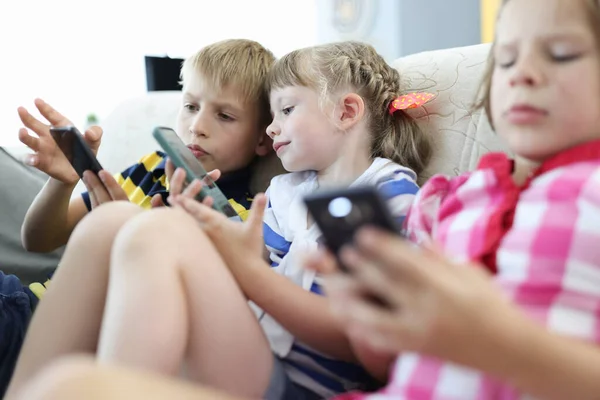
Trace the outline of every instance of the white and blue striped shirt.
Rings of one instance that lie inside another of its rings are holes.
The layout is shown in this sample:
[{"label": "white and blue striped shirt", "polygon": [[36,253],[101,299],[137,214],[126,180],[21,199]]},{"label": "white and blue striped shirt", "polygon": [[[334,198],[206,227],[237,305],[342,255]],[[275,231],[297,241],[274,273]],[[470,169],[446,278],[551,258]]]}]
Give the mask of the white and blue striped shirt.
[{"label": "white and blue striped shirt", "polygon": [[[304,196],[317,190],[317,178],[315,172],[300,172],[277,176],[272,181],[267,193],[269,201],[264,217],[264,240],[270,255],[271,267],[305,289],[322,296],[319,276],[302,268],[300,255],[316,248],[321,235],[316,225],[307,226],[307,210],[303,202]],[[283,360],[287,372],[291,380],[325,397],[359,388],[370,379],[365,371],[357,365],[333,359],[300,342],[275,320],[253,304],[274,353]],[[376,185],[387,201],[393,215],[402,223],[418,190],[415,172],[386,159],[376,158],[371,165],[351,186],[366,185]]]}]

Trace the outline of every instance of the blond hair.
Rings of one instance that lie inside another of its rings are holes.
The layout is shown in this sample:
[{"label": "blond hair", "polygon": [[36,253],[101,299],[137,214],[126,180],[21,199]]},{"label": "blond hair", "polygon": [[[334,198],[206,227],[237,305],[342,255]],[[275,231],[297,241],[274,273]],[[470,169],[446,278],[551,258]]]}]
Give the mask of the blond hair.
[{"label": "blond hair", "polygon": [[[484,109],[491,126],[494,128],[494,123],[491,110],[491,91],[492,81],[495,64],[494,50],[496,45],[496,39],[494,39],[488,58],[487,66],[484,75],[480,90],[480,100],[475,104],[475,109]],[[598,0],[586,0],[584,1],[590,20],[590,26],[594,31],[596,38],[597,45],[600,47],[600,5]],[[499,19],[503,8],[509,0],[503,0],[497,15],[496,19]]]},{"label": "blond hair", "polygon": [[260,124],[265,127],[269,124],[271,119],[268,95],[266,88],[266,81],[268,73],[275,61],[274,55],[260,44],[252,40],[240,39],[232,39],[214,43],[204,47],[184,61],[180,73],[183,86],[192,74],[199,74],[217,88],[223,88],[227,86],[232,86],[239,90],[242,100],[249,104],[254,103],[258,106],[261,117]]},{"label": "blond hair", "polygon": [[424,170],[431,156],[432,150],[430,141],[421,131],[413,118],[403,112],[389,113],[388,109],[392,101],[402,93],[399,72],[387,64],[371,45],[359,42],[347,41],[316,46],[293,51],[276,62],[269,75],[268,84],[268,91],[289,86],[304,86],[315,90],[320,94],[321,102],[327,101],[333,95],[341,90],[355,90],[363,99],[366,106],[369,129],[372,135],[371,144],[371,153],[373,157],[384,157],[410,168],[418,174]]}]

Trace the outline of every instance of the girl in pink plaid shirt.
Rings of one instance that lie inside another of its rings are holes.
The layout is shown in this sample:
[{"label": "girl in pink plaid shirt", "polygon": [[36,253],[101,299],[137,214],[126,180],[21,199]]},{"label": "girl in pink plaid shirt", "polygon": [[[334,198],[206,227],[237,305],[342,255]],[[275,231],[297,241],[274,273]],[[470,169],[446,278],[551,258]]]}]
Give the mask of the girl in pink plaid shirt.
[{"label": "girl in pink plaid shirt", "polygon": [[[504,138],[515,157],[512,161],[503,154],[484,155],[476,171],[454,178],[435,176],[421,190],[405,223],[410,239],[423,245],[417,248],[396,237],[373,231],[359,232],[355,247],[344,252],[344,262],[354,270],[352,275],[336,274],[332,259],[322,254],[309,262],[312,268],[331,273],[327,281],[331,301],[365,365],[379,377],[392,364],[388,387],[375,394],[348,394],[335,399],[436,399],[451,400],[547,398],[566,399],[600,399],[600,392],[600,238],[600,7],[597,0],[508,0],[503,2],[482,102],[498,134]],[[390,305],[386,310],[365,300],[364,292],[374,293]]]}]

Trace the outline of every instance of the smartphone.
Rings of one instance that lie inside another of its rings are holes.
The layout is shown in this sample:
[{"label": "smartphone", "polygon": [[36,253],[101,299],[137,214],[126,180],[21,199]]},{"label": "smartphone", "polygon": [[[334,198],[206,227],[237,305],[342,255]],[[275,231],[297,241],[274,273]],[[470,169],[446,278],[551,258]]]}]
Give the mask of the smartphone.
[{"label": "smartphone", "polygon": [[84,171],[89,170],[96,174],[103,168],[86,142],[82,134],[73,126],[66,126],[64,127],[51,127],[50,130],[51,135],[57,144],[59,148],[71,164],[79,176],[83,178]]},{"label": "smartphone", "polygon": [[351,244],[356,233],[360,228],[369,225],[394,233],[400,234],[401,230],[388,208],[386,202],[374,186],[363,186],[340,190],[315,193],[305,197],[304,200],[309,212],[323,235],[324,244],[337,257],[340,269],[345,272],[349,272],[338,257],[343,246]]},{"label": "smartphone", "polygon": [[203,184],[202,188],[195,200],[201,201],[209,195],[213,200],[213,208],[231,219],[242,221],[240,217],[231,205],[226,197],[210,177],[205,169],[191,151],[181,140],[173,129],[165,127],[156,127],[153,132],[153,136],[171,160],[176,168],[183,168],[186,172],[186,183],[190,183],[195,179],[200,180]]}]

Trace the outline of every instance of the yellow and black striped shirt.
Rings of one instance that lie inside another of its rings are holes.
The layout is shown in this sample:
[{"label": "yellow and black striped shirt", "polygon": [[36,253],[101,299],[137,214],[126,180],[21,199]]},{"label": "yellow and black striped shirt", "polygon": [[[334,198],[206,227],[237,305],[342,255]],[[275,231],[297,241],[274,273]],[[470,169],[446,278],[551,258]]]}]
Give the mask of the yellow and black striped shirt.
[{"label": "yellow and black striped shirt", "polygon": [[[135,164],[114,177],[124,190],[131,202],[145,208],[151,208],[151,198],[158,193],[162,196],[165,203],[168,195],[168,186],[165,169],[166,161],[166,155],[158,150],[143,157]],[[245,220],[252,200],[248,189],[250,177],[249,168],[225,175],[216,183],[241,217]],[[88,210],[92,210],[88,192],[84,192],[82,196]]]}]

